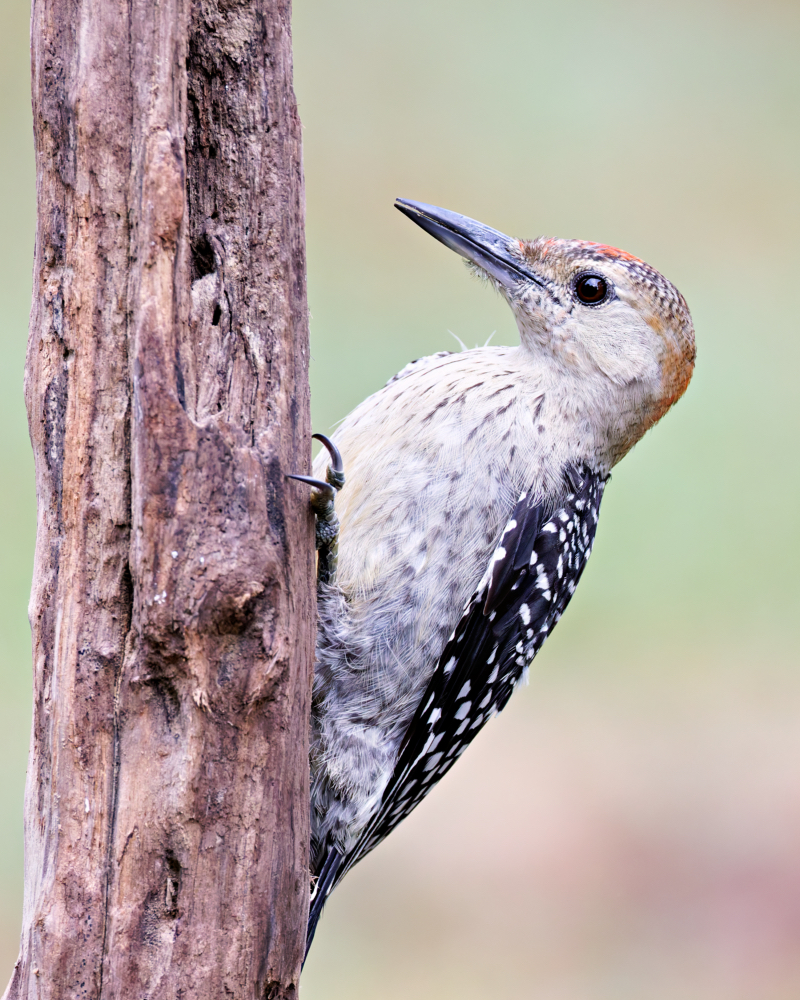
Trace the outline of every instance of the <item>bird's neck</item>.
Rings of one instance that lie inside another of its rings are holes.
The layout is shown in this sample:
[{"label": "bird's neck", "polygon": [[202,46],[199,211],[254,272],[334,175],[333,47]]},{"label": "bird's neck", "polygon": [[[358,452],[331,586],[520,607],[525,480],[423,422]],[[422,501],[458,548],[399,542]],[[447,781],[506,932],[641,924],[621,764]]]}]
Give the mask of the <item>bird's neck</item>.
[{"label": "bird's neck", "polygon": [[536,408],[536,432],[542,438],[541,445],[563,462],[582,462],[601,473],[609,472],[657,420],[661,414],[653,387],[637,380],[620,386],[613,384],[600,373],[595,374],[572,369],[546,356],[535,357],[523,347],[520,351],[520,364],[528,371],[520,383],[531,388],[529,405]]}]

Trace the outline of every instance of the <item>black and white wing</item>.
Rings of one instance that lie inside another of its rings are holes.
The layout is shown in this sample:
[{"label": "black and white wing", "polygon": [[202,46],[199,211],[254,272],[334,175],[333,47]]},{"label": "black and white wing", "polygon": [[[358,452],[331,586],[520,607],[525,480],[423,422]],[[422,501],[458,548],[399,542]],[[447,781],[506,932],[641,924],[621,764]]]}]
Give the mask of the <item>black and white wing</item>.
[{"label": "black and white wing", "polygon": [[376,813],[339,869],[339,878],[390,833],[446,773],[488,720],[501,710],[564,611],[576,587],[592,549],[602,496],[608,478],[581,467],[565,469],[566,493],[554,513],[522,494],[505,528],[485,574],[443,652],[421,703],[411,722],[392,775]]},{"label": "black and white wing", "polygon": [[334,844],[329,847],[311,904],[307,943],[309,947],[326,898],[350,868],[383,840],[411,811],[452,766],[486,722],[506,705],[510,695],[566,608],[591,553],[602,496],[608,478],[584,468],[567,467],[564,474],[565,492],[554,511],[523,492],[504,530],[483,577],[445,647],[427,689],[410,724],[391,777],[378,808],[352,849],[344,856]]}]

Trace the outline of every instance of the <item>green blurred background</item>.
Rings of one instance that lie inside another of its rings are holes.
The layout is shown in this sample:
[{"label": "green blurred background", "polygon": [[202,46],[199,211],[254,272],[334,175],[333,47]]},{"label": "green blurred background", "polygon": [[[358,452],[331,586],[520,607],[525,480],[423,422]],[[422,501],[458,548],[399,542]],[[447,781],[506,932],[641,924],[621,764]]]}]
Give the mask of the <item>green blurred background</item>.
[{"label": "green blurred background", "polygon": [[[395,194],[459,210],[516,236],[574,236],[618,245],[653,263],[678,285],[690,302],[697,330],[699,366],[686,398],[616,470],[604,506],[595,554],[566,619],[538,660],[529,684],[400,830],[350,875],[327,908],[303,980],[303,1000],[511,997],[538,1000],[795,1000],[800,996],[800,760],[798,372],[800,6],[789,2],[573,2],[444,0],[295,0],[295,83],[305,130],[314,427],[324,431],[412,357],[465,344],[516,342],[515,326],[505,304],[467,274],[457,258],[392,210]],[[29,730],[30,655],[26,615],[35,527],[32,467],[21,391],[34,227],[34,187],[28,81],[28,8],[24,0],[5,0],[0,17],[0,227],[0,351],[0,980],[5,981],[16,955],[21,905],[21,809]]]}]

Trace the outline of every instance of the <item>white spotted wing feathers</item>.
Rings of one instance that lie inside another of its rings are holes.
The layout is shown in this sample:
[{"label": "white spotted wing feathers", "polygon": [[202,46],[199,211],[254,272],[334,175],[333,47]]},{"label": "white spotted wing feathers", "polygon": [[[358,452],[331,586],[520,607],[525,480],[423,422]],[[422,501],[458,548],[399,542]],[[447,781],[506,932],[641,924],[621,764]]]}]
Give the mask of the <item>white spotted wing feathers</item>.
[{"label": "white spotted wing feathers", "polygon": [[390,833],[452,766],[487,721],[504,707],[511,693],[562,614],[574,592],[592,548],[606,478],[588,470],[570,468],[565,471],[565,495],[551,513],[523,493],[508,522],[484,576],[444,649],[426,692],[412,720],[378,810],[341,866],[339,877]]}]

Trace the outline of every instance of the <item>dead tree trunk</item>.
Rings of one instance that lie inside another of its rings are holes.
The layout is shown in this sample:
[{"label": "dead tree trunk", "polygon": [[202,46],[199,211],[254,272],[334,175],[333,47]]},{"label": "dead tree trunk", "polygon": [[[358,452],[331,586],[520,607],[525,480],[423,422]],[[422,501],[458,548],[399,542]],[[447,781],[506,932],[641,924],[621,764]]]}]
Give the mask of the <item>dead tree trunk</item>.
[{"label": "dead tree trunk", "polygon": [[272,998],[296,996],[307,909],[308,778],[307,733],[314,631],[313,530],[304,491],[284,481],[286,471],[306,470],[310,459],[302,174],[299,123],[293,94],[289,0],[34,0],[32,27],[38,218],[26,391],[36,468],[39,516],[33,591],[34,715],[26,804],[26,882],[21,953],[7,998]]}]

